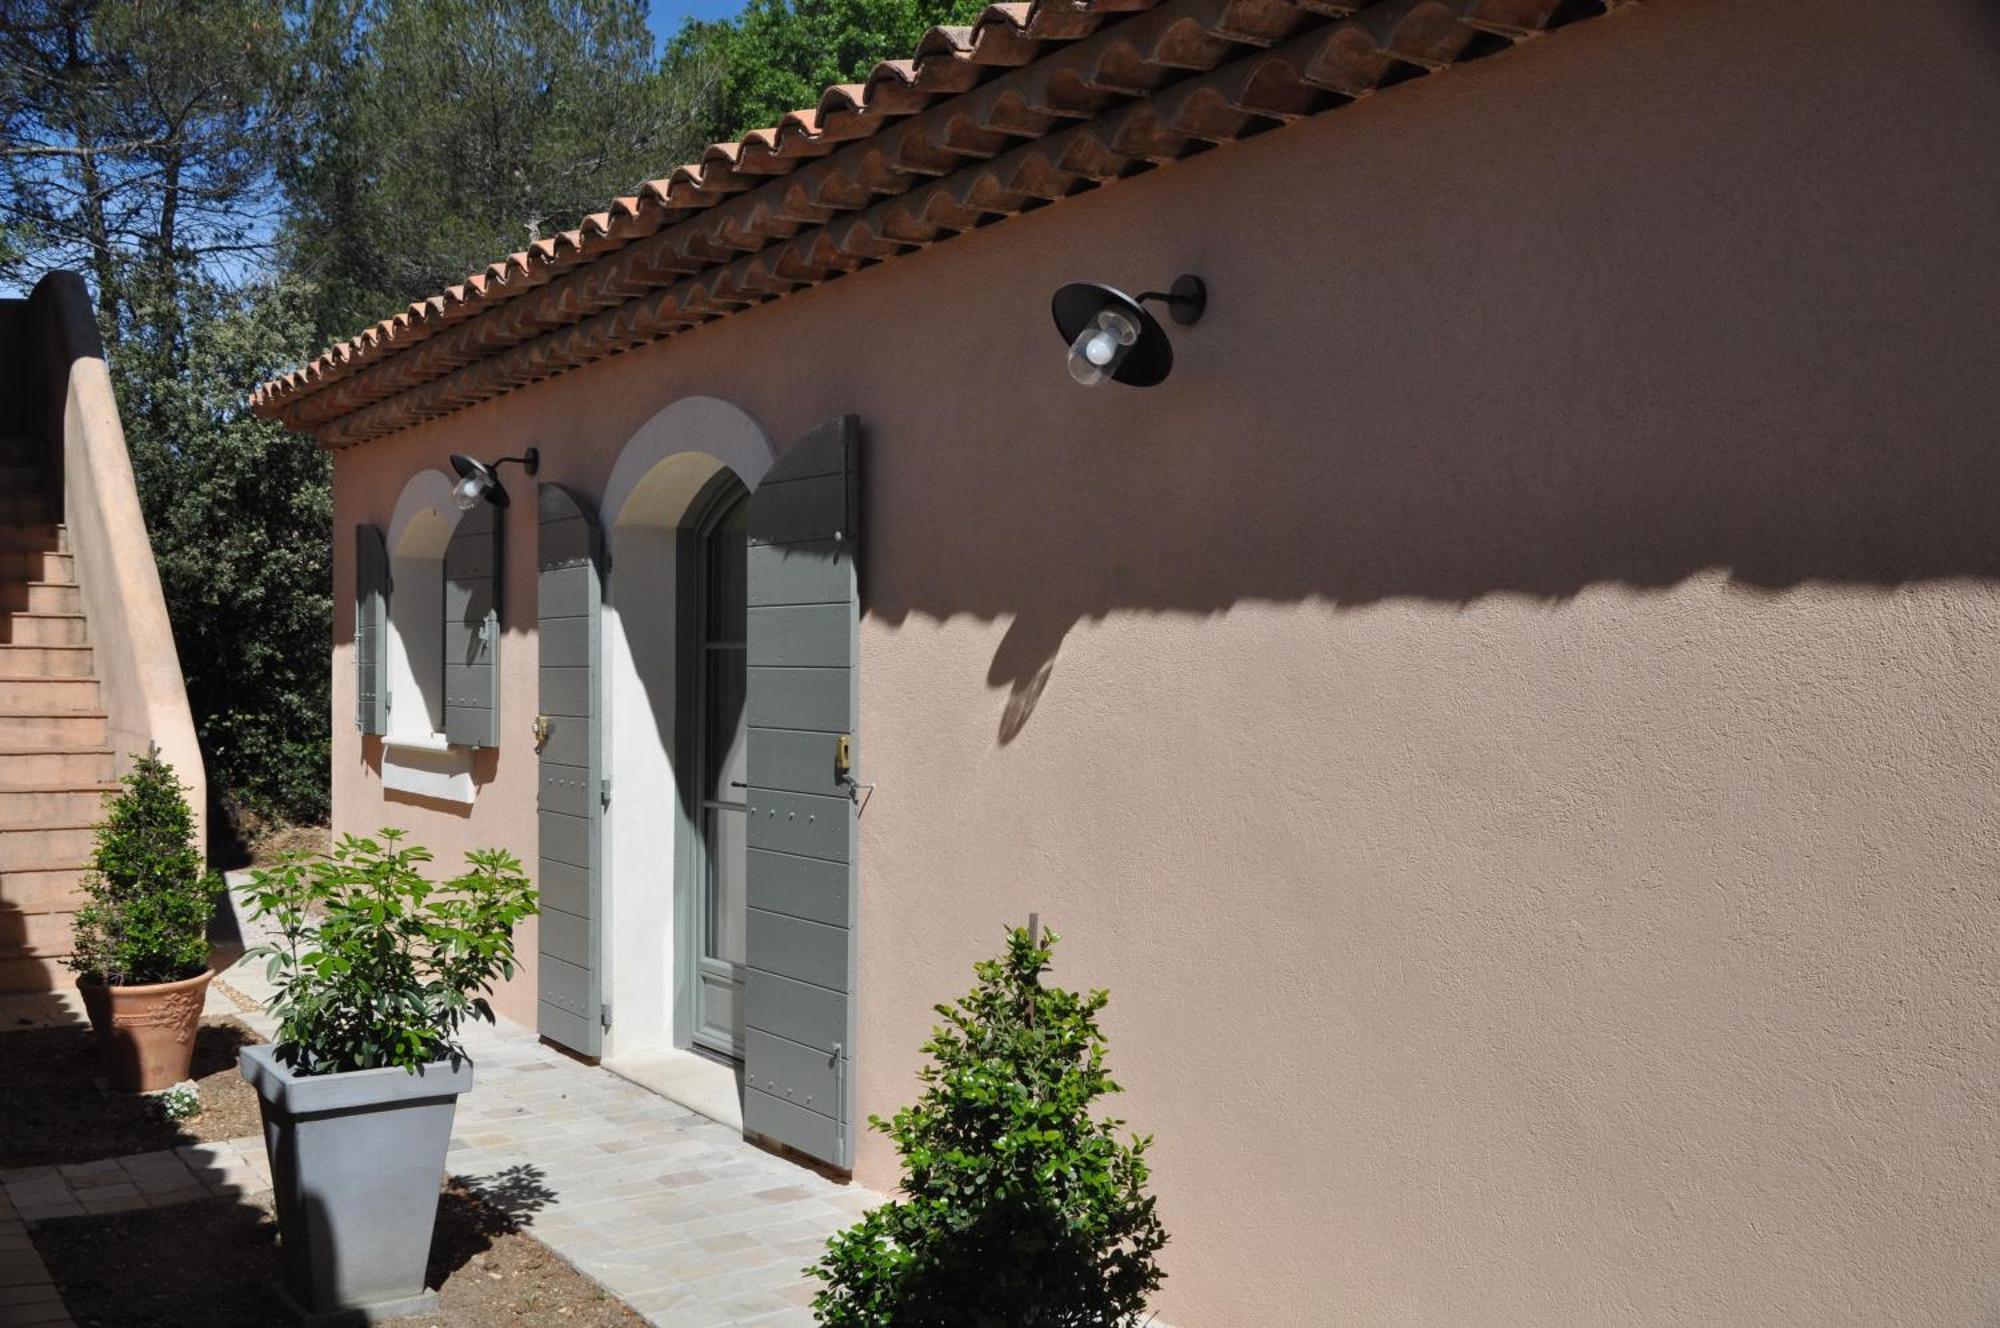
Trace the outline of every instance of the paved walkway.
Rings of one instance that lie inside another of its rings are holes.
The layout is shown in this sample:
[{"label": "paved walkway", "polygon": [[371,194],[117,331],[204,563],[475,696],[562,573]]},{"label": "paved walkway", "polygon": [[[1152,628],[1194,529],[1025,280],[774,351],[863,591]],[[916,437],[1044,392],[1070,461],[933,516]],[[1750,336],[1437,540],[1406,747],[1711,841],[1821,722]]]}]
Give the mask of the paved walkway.
[{"label": "paved walkway", "polygon": [[73,1328],[73,1322],[28,1235],[26,1225],[5,1197],[0,1195],[0,1328]]},{"label": "paved walkway", "polygon": [[[882,1196],[857,1186],[838,1183],[744,1142],[738,1129],[712,1121],[603,1069],[586,1066],[540,1043],[531,1031],[506,1023],[469,1028],[464,1042],[475,1063],[475,1088],[460,1100],[447,1168],[517,1217],[527,1231],[662,1328],[811,1325],[807,1306],[819,1283],[803,1274],[834,1231],[851,1224]],[[255,1002],[267,993],[260,967],[238,964],[220,981]],[[274,1025],[260,1010],[238,1016],[268,1038]],[[247,1152],[262,1162],[261,1140]],[[225,1163],[217,1183],[234,1180]]]},{"label": "paved walkway", "polygon": [[[585,1066],[543,1045],[528,1029],[475,1026],[465,1039],[475,1064],[475,1087],[460,1102],[447,1168],[515,1217],[530,1233],[662,1328],[807,1325],[816,1281],[803,1274],[833,1232],[851,1223],[881,1196],[824,1177],[745,1143],[738,1132],[603,1070]],[[256,1137],[68,1166],[26,1168],[0,1173],[0,1328],[71,1324],[27,1235],[26,1222],[182,1203],[211,1194],[253,1195],[271,1186],[262,1140]],[[261,973],[238,964],[218,983],[255,1001],[265,993]],[[237,1015],[268,1038],[273,1023],[260,1009]]]},{"label": "paved walkway", "polygon": [[210,1197],[249,1195],[270,1191],[271,1183],[263,1138],[252,1136],[222,1143],[210,1143],[75,1164],[39,1166],[0,1171],[0,1193],[23,1222],[166,1207]]},{"label": "paved walkway", "polygon": [[735,1325],[811,1324],[806,1306],[818,1284],[801,1271],[821,1254],[827,1238],[881,1198],[859,1187],[840,1184],[746,1144],[738,1133],[610,1074],[574,1063],[517,1027],[504,1026],[467,1039],[476,1064],[474,1092],[462,1099],[449,1168],[519,1215],[534,1235],[657,1324],[686,1328]]},{"label": "paved walkway", "polygon": [[[461,1099],[447,1169],[520,1221],[524,1228],[655,1323],[681,1328],[812,1323],[806,1307],[817,1284],[802,1274],[832,1234],[880,1197],[830,1180],[743,1143],[739,1134],[601,1070],[583,1066],[545,1047],[524,1029],[477,1029],[467,1040],[475,1061],[475,1090]],[[68,1322],[20,1223],[179,1204],[212,1195],[254,1195],[270,1190],[262,1137],[253,1137],[86,1163],[0,1171],[0,1326]],[[46,1319],[10,1317],[9,1297],[46,1308]],[[24,1252],[16,1290],[4,1281],[16,1250]]]}]

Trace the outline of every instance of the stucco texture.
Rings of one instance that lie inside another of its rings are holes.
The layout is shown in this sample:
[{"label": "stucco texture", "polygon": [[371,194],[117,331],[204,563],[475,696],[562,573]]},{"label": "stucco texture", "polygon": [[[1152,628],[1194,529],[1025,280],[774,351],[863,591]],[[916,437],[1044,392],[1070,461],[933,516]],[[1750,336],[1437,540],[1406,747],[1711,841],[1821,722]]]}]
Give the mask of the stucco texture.
[{"label": "stucco texture", "polygon": [[[2000,1318],[2000,1019],[1996,1012],[2000,643],[2000,246],[2000,24],[1974,0],[1898,4],[1652,3],[623,356],[337,458],[336,522],[386,521],[405,478],[451,453],[543,448],[545,477],[600,495],[622,444],[664,405],[694,394],[734,401],[782,441],[847,411],[864,429],[863,822],[857,1070],[864,1114],[907,1101],[931,1013],[1032,909],[1063,934],[1058,980],[1107,988],[1120,1113],[1153,1135],[1170,1276],[1158,1309],[1175,1325],[1982,1325]],[[345,830],[396,820],[443,853],[497,841],[533,860],[533,505],[509,514],[502,739],[470,814],[382,799],[353,717],[346,537],[337,539],[336,822]],[[1082,390],[1067,380],[1045,301],[1065,279],[1154,286],[1185,270],[1208,278],[1212,305],[1161,388]],[[857,1176],[893,1184],[894,1155],[871,1135]],[[517,984],[503,1008],[531,1018],[532,989]]]}]

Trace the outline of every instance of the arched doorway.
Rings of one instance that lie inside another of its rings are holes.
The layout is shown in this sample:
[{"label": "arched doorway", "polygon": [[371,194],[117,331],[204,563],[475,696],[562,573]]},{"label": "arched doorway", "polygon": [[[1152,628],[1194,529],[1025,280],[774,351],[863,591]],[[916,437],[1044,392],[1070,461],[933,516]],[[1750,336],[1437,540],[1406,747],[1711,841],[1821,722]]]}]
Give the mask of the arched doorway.
[{"label": "arched doorway", "polygon": [[605,813],[605,936],[602,990],[613,1008],[605,1038],[605,1059],[622,1062],[679,1048],[723,1056],[740,1055],[743,924],[743,761],[743,524],[746,501],[776,454],[760,425],[741,410],[713,398],[691,398],[664,409],[636,433],[621,452],[605,490],[602,509],[609,553],[604,614],[605,728],[612,794]]}]

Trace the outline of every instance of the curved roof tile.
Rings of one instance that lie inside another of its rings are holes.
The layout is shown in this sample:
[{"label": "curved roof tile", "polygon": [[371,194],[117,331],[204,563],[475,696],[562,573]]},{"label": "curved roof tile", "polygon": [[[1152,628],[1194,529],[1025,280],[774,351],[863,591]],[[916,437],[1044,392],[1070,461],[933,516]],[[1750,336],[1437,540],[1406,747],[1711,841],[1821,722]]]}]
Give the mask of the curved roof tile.
[{"label": "curved roof tile", "polygon": [[931,28],[911,59],[880,61],[862,83],[827,87],[816,106],[795,111],[615,200],[571,230],[541,239],[255,389],[251,408],[338,447],[358,443],[1022,211],[1359,98],[1398,78],[1431,72],[1624,2],[1616,0],[1037,0],[989,5],[969,26]]}]

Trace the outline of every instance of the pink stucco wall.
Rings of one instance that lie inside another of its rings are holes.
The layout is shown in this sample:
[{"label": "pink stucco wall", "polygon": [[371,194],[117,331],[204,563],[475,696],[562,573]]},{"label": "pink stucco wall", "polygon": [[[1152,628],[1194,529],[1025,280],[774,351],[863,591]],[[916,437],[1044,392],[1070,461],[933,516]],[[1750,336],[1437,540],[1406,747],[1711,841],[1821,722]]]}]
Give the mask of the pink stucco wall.
[{"label": "pink stucco wall", "polygon": [[[850,410],[865,423],[864,777],[880,784],[863,823],[858,1076],[864,1113],[906,1100],[930,1012],[1030,909],[1064,933],[1059,978],[1108,988],[1121,1113],[1154,1134],[1170,1278],[1159,1308],[1175,1324],[1980,1324],[2000,1315],[2000,1020],[1992,956],[2000,909],[2000,370],[1999,24],[1976,0],[1808,5],[1689,0],[1638,9],[848,279],[338,457],[336,524],[386,520],[407,475],[451,452],[543,447],[546,477],[599,493],[621,443],[663,405],[697,393],[735,401],[782,439]],[[352,722],[346,537],[337,541],[336,820],[344,830],[397,821],[443,852],[498,841],[533,859],[532,508],[511,513],[502,747],[470,816],[383,801]],[[1213,306],[1161,389],[1081,391],[1065,379],[1046,296],[1079,276],[1145,286],[1191,269],[1209,278]],[[870,1139],[858,1177],[890,1184],[894,1157]]]}]

